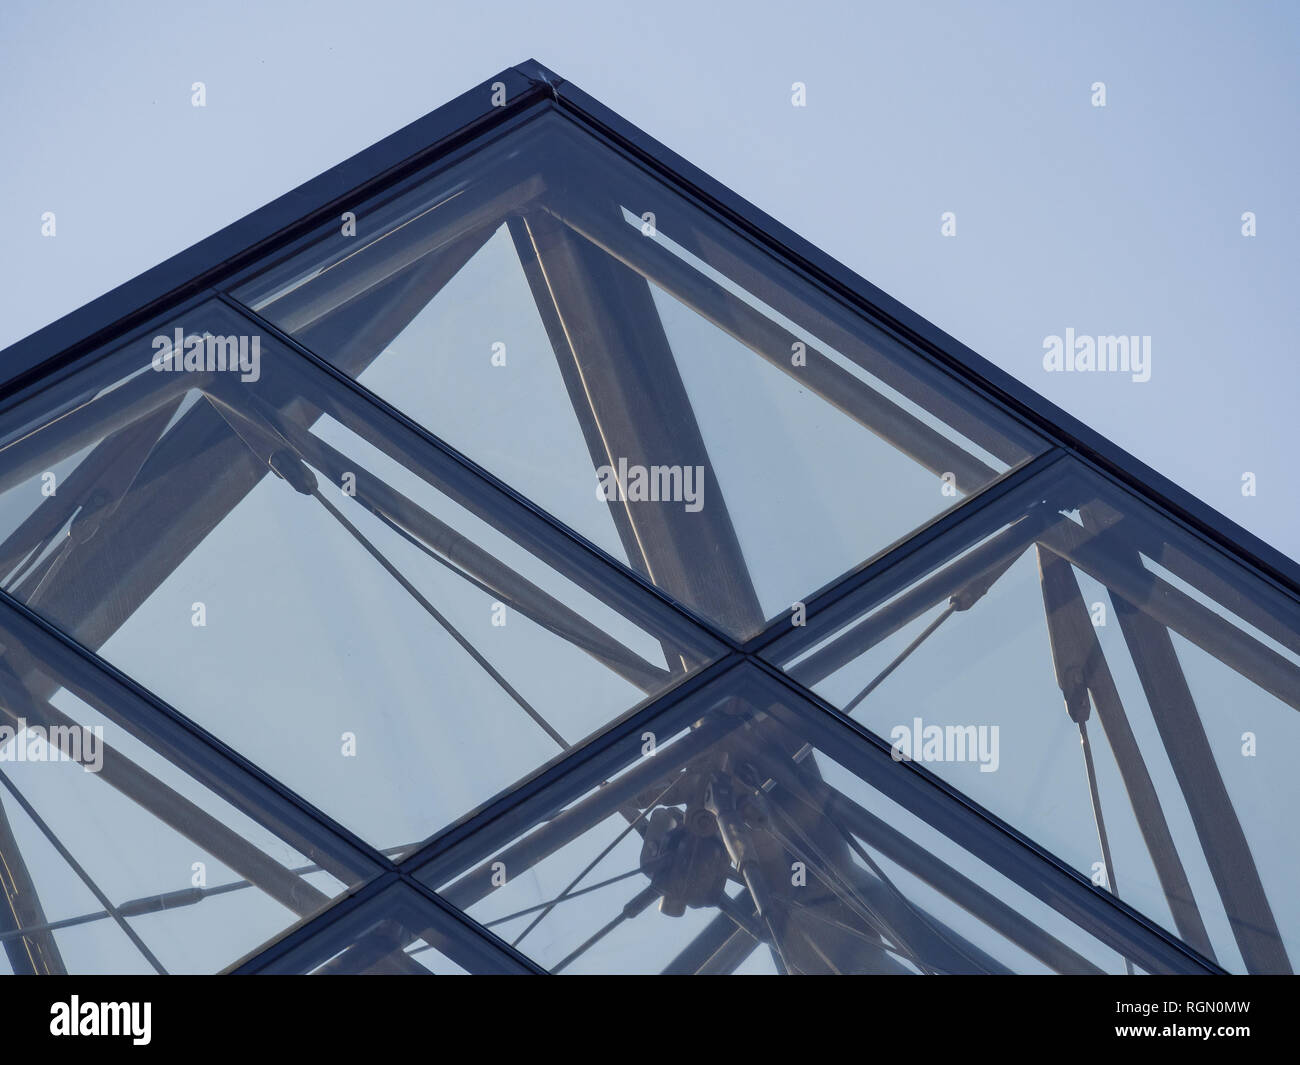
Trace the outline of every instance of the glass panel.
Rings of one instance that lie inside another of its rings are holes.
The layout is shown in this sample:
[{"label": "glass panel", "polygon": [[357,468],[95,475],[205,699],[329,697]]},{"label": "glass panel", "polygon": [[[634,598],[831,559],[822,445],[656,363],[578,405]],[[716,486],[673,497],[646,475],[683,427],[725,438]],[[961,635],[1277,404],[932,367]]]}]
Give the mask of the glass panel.
[{"label": "glass panel", "polygon": [[[376,846],[398,855],[712,658],[717,650],[627,577],[476,476],[220,305],[205,305],[69,375],[7,414],[10,431],[0,438],[0,510],[12,531],[0,547],[2,587]],[[176,329],[197,342],[180,369],[167,369],[163,345]],[[216,368],[227,339],[247,358],[244,371]],[[76,453],[84,457],[59,479],[43,475]]]},{"label": "glass panel", "polygon": [[684,603],[742,637],[1044,448],[1041,441],[881,329],[834,301],[664,184],[560,116],[548,114],[514,129],[457,164],[410,181],[356,208],[356,234],[331,223],[278,257],[235,292],[239,299]]},{"label": "glass panel", "polygon": [[[748,664],[740,666],[616,744],[604,758],[416,873],[442,895],[554,973],[883,973],[1124,972],[1120,946],[1146,968],[1161,966],[1115,934],[1117,914],[1074,911],[1059,881],[1065,874],[998,832],[999,868],[991,864],[967,813],[912,771]],[[1046,867],[1053,881],[1036,881],[1022,861]],[[1089,928],[1066,913],[1088,918]]]},{"label": "glass panel", "polygon": [[[179,754],[138,724],[143,715],[123,712],[131,700],[120,690],[106,689],[93,668],[81,676],[65,662],[49,663],[27,629],[6,607],[0,620],[0,933],[0,971],[50,973],[213,973],[302,918],[315,914],[368,873],[345,856],[332,858],[310,840],[289,844],[284,802],[225,766],[226,783],[243,792],[232,805],[190,773]],[[298,847],[318,852],[313,862]]]},{"label": "glass panel", "polygon": [[264,965],[253,964],[259,974],[298,975],[479,975],[523,972],[517,963],[405,884],[396,883],[335,921],[319,933]]},{"label": "glass panel", "polygon": [[1300,944],[1300,899],[1292,889],[1297,873],[1297,842],[1278,810],[1300,809],[1300,780],[1291,763],[1300,742],[1300,614],[1297,603],[1154,513],[1149,507],[1069,459],[997,505],[975,534],[958,527],[928,561],[897,580],[888,573],[829,617],[785,638],[770,653],[789,673],[893,744],[897,757],[918,760],[968,795],[1231,971],[1287,972]]}]

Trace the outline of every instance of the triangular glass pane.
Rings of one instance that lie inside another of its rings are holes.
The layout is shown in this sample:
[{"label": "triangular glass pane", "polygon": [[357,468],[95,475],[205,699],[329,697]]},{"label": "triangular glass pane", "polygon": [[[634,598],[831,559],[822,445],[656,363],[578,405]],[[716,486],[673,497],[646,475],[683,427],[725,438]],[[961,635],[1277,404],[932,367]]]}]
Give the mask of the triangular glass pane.
[{"label": "triangular glass pane", "polygon": [[676,598],[739,636],[753,636],[768,621],[1041,450],[1042,442],[881,328],[827,296],[684,197],[555,114],[517,127],[451,168],[406,184],[358,207],[355,234],[340,226],[319,230],[235,291],[238,298]]},{"label": "triangular glass pane", "polygon": [[[591,506],[591,486],[570,473],[589,461],[580,426],[569,402],[544,328],[530,294],[507,228],[503,224],[356,378],[377,394],[399,400],[403,412],[424,426],[438,426],[438,433],[512,485],[527,486],[529,497],[550,512],[583,516],[579,532],[621,561],[627,561],[608,509]],[[312,336],[313,343],[330,343]]]}]

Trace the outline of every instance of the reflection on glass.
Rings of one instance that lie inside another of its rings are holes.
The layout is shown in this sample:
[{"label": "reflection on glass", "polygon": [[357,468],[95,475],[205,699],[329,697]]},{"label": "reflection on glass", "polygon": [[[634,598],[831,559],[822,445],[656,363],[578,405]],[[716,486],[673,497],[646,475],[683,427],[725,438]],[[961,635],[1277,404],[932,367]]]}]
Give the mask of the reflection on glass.
[{"label": "reflection on glass", "polygon": [[788,672],[894,745],[900,757],[914,758],[1071,865],[1231,971],[1285,972],[1300,947],[1300,904],[1294,891],[1298,850],[1280,810],[1300,808],[1300,783],[1290,756],[1300,745],[1300,612],[1295,603],[1108,483],[1066,460],[999,504],[960,551],[960,529],[921,575],[896,587],[889,575],[838,607],[836,616],[778,642],[771,654]]},{"label": "reflection on glass", "polygon": [[326,226],[258,267],[234,293],[239,299],[682,602],[742,637],[1043,449],[1041,441],[880,328],[826,295],[671,189],[559,116],[546,114],[500,136],[460,163],[400,185],[359,208],[355,237]]},{"label": "reflection on glass", "polygon": [[[0,439],[0,511],[11,533],[0,545],[0,586],[379,848],[399,854],[686,675],[716,652],[627,578],[407,431],[228,309],[209,304],[158,330],[158,337],[198,338],[194,363],[171,370],[151,333],[99,359],[8,413],[12,430]],[[260,358],[247,372],[216,368],[206,338],[239,340]],[[52,481],[48,471],[75,454],[83,457]]]},{"label": "reflection on glass", "polygon": [[740,666],[669,714],[630,737],[582,782],[567,787],[562,809],[546,794],[509,829],[440,856],[417,874],[447,899],[554,973],[885,973],[1124,972],[1123,944],[1105,942],[1106,924],[1086,928],[1056,908],[1060,894],[1039,896],[977,855],[970,839],[938,830],[932,807],[908,805],[890,786],[903,773],[933,801],[933,787],[861,742],[847,728],[747,666]]}]

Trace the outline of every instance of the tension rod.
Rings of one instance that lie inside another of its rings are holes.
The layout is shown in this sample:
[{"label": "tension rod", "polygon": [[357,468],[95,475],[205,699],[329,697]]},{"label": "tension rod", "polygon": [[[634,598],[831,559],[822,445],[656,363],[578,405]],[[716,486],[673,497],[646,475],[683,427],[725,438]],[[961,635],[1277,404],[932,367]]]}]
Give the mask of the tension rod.
[{"label": "tension rod", "polygon": [[414,586],[345,515],[327,499],[314,482],[310,492],[327,510],[408,593],[488,674],[506,694],[510,696],[562,749],[567,750],[570,744],[504,677]]},{"label": "tension rod", "polygon": [[11,795],[27,816],[113,919],[122,931],[158,974],[167,976],[167,970],[126,920],[120,909],[114,905],[17,787],[4,772],[0,769],[0,783]]},{"label": "tension rod", "polygon": [[968,610],[987,593],[992,586],[1020,556],[1016,553],[1011,555],[999,564],[980,574],[966,585],[951,595],[949,604],[937,618],[931,623],[863,689],[842,708],[844,713],[849,714],[873,691],[955,612]]},{"label": "tension rod", "polygon": [[401,572],[322,492],[315,474],[297,450],[273,425],[256,423],[247,415],[209,397],[218,411],[253,454],[300,494],[315,497],[326,510],[393,578],[430,617],[441,627],[536,724],[565,751],[571,746],[477,649]]}]

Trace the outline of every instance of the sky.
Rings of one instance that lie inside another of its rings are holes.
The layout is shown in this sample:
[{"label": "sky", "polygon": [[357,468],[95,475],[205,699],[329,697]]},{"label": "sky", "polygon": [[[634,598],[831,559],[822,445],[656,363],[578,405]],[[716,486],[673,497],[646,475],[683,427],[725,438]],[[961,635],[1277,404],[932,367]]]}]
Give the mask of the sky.
[{"label": "sky", "polygon": [[[558,72],[941,328],[1290,556],[1300,556],[1295,396],[1300,391],[1290,331],[1297,315],[1294,187],[1300,10],[1288,4],[654,4],[653,11],[623,12],[606,4],[7,4],[0,9],[0,348],[22,338],[332,166],[501,70],[532,56]],[[102,653],[377,845],[410,842],[527,771],[550,752],[520,743],[490,781],[470,765],[478,722],[449,738],[446,718],[406,718],[383,730],[382,769],[352,783],[320,773],[381,674],[379,725],[436,685],[444,700],[489,708],[504,736],[513,713],[395,586],[352,571],[355,543],[270,479]],[[1042,364],[1045,337],[1074,334],[1151,337],[1151,375],[1048,373]],[[462,395],[407,394],[400,404],[454,444],[481,455],[458,436],[484,430]],[[543,676],[517,665],[550,652],[545,636],[527,628],[510,629],[510,653],[535,699],[558,709],[573,674]],[[1023,677],[1018,706],[1055,701],[1054,714],[1028,741],[1075,760],[1075,745],[1049,676]],[[583,683],[572,735],[585,734],[634,698],[609,677]],[[815,586],[845,568],[828,545],[767,572]],[[364,629],[319,658],[340,602],[372,610],[389,628]],[[1051,843],[1086,868],[1088,853],[1067,853],[1088,831],[1090,811],[1076,788]],[[864,526],[865,502],[818,491],[828,536]],[[303,758],[298,718],[281,730],[264,727],[279,696],[290,696],[303,728],[323,721],[318,757]],[[475,336],[453,307],[418,323],[407,342]],[[143,872],[122,862],[114,898],[156,891],[164,857]],[[251,902],[226,902],[254,944],[280,927]],[[196,596],[216,604],[211,640],[194,644],[194,629],[179,622]],[[997,675],[997,660],[951,656],[953,682]],[[238,655],[271,665],[261,691],[220,665]],[[434,491],[422,502],[461,531],[487,533]],[[721,395],[723,370],[699,364],[687,384],[699,396]],[[209,968],[230,960],[202,936],[180,967]],[[282,533],[256,562],[233,566],[269,522]],[[735,499],[746,529],[759,529],[767,492]],[[436,596],[469,619],[478,600],[449,583]],[[60,917],[95,909],[78,885],[57,902]],[[258,625],[300,627],[298,638],[268,650]],[[833,466],[811,472],[795,488],[843,482],[853,474]],[[484,464],[538,459],[509,444]],[[365,530],[399,558],[408,548],[368,525]],[[1116,824],[1117,846],[1136,847],[1135,826]],[[587,600],[554,576],[558,595],[590,610]],[[394,396],[411,377],[365,382]],[[763,605],[775,613],[795,594],[782,586]],[[443,759],[431,794],[425,776],[431,751]],[[737,429],[729,454],[751,455],[751,442]],[[736,394],[763,405],[763,379]],[[208,103],[191,107],[191,84],[203,81]],[[361,441],[337,428],[334,442],[356,451]],[[343,577],[322,586],[320,558]],[[55,237],[42,236],[42,214],[57,216]],[[1256,236],[1242,235],[1242,213],[1255,214]],[[1255,474],[1256,495],[1243,495],[1242,474]],[[792,86],[802,83],[807,106],[792,106]],[[351,668],[356,660],[384,662],[383,671]],[[945,212],[955,215],[955,236],[941,230]],[[38,853],[37,832],[16,829]],[[802,505],[784,513],[793,522],[809,513]]]}]

